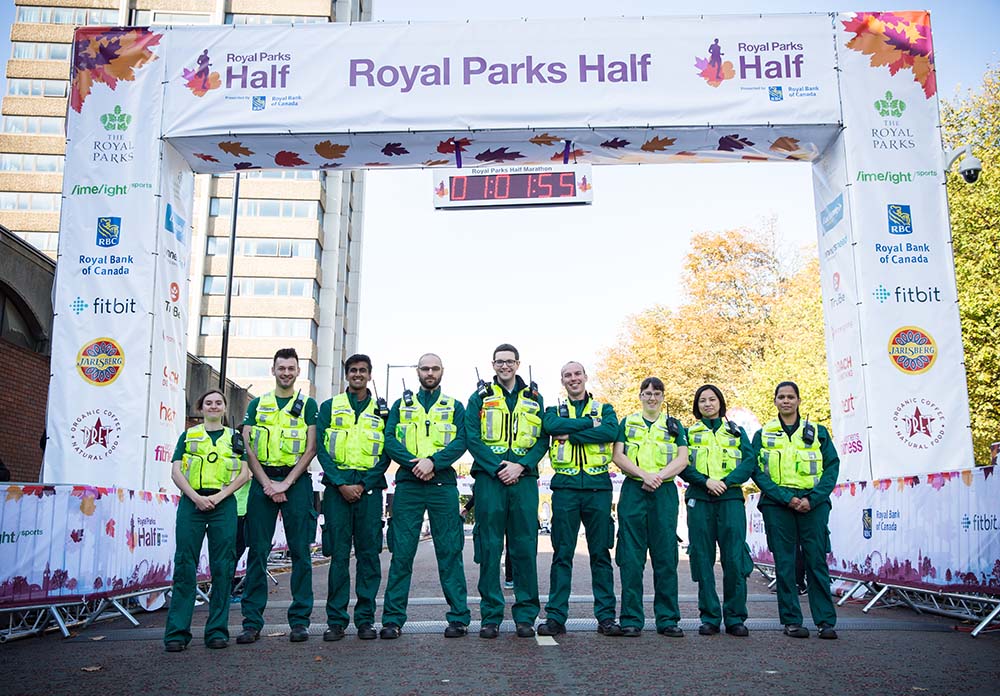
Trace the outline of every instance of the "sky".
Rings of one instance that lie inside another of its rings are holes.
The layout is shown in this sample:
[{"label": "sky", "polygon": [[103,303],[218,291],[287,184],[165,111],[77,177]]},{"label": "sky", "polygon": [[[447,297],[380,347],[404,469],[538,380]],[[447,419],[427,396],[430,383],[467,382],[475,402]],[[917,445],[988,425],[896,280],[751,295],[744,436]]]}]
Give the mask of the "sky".
[{"label": "sky", "polygon": [[[397,398],[403,377],[413,389],[417,378],[411,366],[424,351],[439,352],[445,365],[444,391],[463,399],[475,388],[475,368],[488,380],[493,347],[502,342],[513,342],[522,352],[522,373],[527,379],[528,365],[548,402],[560,397],[559,368],[569,360],[581,361],[593,377],[600,354],[615,343],[629,315],[657,304],[676,305],[680,300],[680,270],[693,233],[759,226],[772,217],[789,253],[816,246],[810,165],[801,163],[604,166],[593,169],[594,204],[586,206],[554,206],[515,210],[437,211],[432,207],[430,170],[368,172],[364,208],[364,242],[360,296],[359,350],[372,356],[380,393],[384,390],[389,364],[389,398]],[[1000,23],[1000,1],[963,2],[926,0],[911,5],[931,11],[940,97],[954,97],[960,88],[978,86],[987,65],[999,62],[995,32]],[[507,0],[502,3],[446,2],[442,0],[372,0],[376,21],[629,16],[684,14],[659,0],[547,0]],[[502,316],[482,316],[476,301],[489,280],[499,277],[510,307]],[[835,11],[828,3],[770,0],[760,8],[768,13]],[[14,13],[13,0],[0,0],[0,56],[10,56],[9,29]],[[746,2],[718,0],[706,8],[712,14],[746,14]],[[0,93],[6,94],[5,78],[0,75]]]}]

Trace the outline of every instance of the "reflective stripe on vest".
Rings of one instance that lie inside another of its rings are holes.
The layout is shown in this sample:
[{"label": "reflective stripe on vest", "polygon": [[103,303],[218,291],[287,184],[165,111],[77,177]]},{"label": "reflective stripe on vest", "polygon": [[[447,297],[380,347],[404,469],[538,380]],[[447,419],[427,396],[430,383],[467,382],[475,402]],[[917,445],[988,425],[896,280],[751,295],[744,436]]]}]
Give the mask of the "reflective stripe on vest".
[{"label": "reflective stripe on vest", "polygon": [[761,431],[761,447],[759,455],[759,467],[779,486],[802,489],[812,488],[818,483],[823,471],[823,463],[818,434],[811,445],[806,445],[802,439],[802,423],[789,439],[783,429],[780,421],[776,419],[766,424]]},{"label": "reflective stripe on vest", "polygon": [[241,469],[241,461],[232,450],[232,441],[233,429],[225,427],[217,442],[213,443],[210,435],[203,424],[187,430],[185,436],[185,451],[181,463],[181,472],[194,489],[212,488],[221,490],[230,484]]},{"label": "reflective stripe on vest", "polygon": [[360,414],[356,414],[347,394],[342,392],[331,400],[330,426],[324,431],[324,446],[339,469],[348,470],[369,470],[377,464],[382,454],[384,443],[384,421],[377,415],[374,399],[370,399],[368,404]]},{"label": "reflective stripe on vest", "polygon": [[408,406],[400,400],[399,411],[399,422],[396,427],[395,437],[410,453],[419,458],[429,457],[445,448],[457,437],[457,429],[454,423],[455,413],[455,400],[442,394],[436,403],[432,405],[429,413],[417,399],[413,397],[413,404]]},{"label": "reflective stripe on vest", "polygon": [[[667,418],[665,414],[660,414],[655,422],[648,426],[641,413],[634,413],[625,419],[625,453],[640,469],[653,473],[658,472],[676,457],[679,449],[675,438],[669,435],[667,428]],[[636,477],[630,477],[636,480],[642,480]]]},{"label": "reflective stripe on vest", "polygon": [[290,410],[300,393],[290,399],[284,408],[279,409],[276,396],[273,391],[261,396],[256,411],[256,424],[251,429],[251,444],[261,464],[272,466],[282,466],[293,467],[306,448],[307,428],[303,414],[297,417],[291,415]]},{"label": "reflective stripe on vest", "polygon": [[713,431],[699,419],[688,431],[688,444],[691,454],[691,459],[697,471],[710,478],[720,480],[733,471],[740,463],[742,456],[739,437],[734,437],[726,430],[724,421],[717,431]]},{"label": "reflective stripe on vest", "polygon": [[[582,471],[589,475],[597,475],[607,473],[613,452],[613,443],[588,443],[580,445],[573,444],[566,440],[554,440],[550,444],[549,458],[555,474],[576,475]],[[589,417],[594,420],[595,427],[600,424],[601,404],[589,398],[580,412],[584,415],[579,417]],[[574,408],[571,403],[569,407]]]},{"label": "reflective stripe on vest", "polygon": [[480,414],[480,433],[482,441],[497,455],[503,455],[509,450],[517,456],[524,456],[542,435],[542,421],[540,415],[541,408],[538,402],[526,396],[527,388],[520,389],[513,412],[508,408],[506,398],[500,386],[494,382],[489,385],[493,393],[484,398]]}]

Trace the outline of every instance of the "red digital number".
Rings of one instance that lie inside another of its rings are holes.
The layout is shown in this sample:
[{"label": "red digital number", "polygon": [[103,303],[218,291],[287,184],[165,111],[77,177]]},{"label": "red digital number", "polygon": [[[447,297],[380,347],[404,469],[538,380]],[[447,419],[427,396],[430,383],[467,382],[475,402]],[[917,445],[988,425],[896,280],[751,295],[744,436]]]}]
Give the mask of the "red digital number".
[{"label": "red digital number", "polygon": [[[510,176],[506,174],[495,176],[495,186],[494,190],[496,199],[507,199],[510,195]],[[501,193],[501,184],[503,184],[503,189]]]},{"label": "red digital number", "polygon": [[[451,178],[451,188],[452,186],[451,197],[451,201],[461,200],[465,200],[466,196],[466,176],[457,176]],[[459,189],[461,190],[461,194],[459,195]]]},{"label": "red digital number", "polygon": [[540,191],[543,191],[536,197],[543,198],[547,198],[552,197],[553,193],[552,185],[546,181],[547,178],[551,178],[553,174],[540,174],[538,177],[538,186]]},{"label": "red digital number", "polygon": [[572,172],[564,172],[559,175],[560,192],[559,197],[570,197],[575,196],[575,174]]}]

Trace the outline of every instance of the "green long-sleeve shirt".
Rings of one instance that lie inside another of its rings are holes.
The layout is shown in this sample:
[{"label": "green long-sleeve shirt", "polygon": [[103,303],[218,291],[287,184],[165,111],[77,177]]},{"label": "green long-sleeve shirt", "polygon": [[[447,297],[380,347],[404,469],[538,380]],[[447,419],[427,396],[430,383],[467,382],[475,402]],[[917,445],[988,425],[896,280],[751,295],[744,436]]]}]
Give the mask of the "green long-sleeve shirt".
[{"label": "green long-sleeve shirt", "polygon": [[[721,480],[727,485],[727,489],[721,496],[715,496],[708,492],[706,484],[709,478],[697,470],[694,465],[694,450],[689,446],[689,457],[692,463],[680,474],[681,478],[689,484],[685,494],[685,500],[695,499],[713,502],[734,499],[743,500],[743,493],[740,485],[750,478],[757,461],[749,439],[744,430],[740,427],[740,442],[741,462],[736,468]],[[723,426],[723,421],[719,418],[702,418],[701,422],[714,432],[718,432],[719,428]]]},{"label": "green long-sleeve shirt", "polygon": [[[759,460],[759,455],[761,448],[761,430],[756,433],[752,442],[753,459],[754,463],[752,478],[761,491],[759,506],[770,505],[787,506],[793,497],[808,497],[811,509],[824,504],[830,504],[830,497],[839,475],[839,457],[827,429],[821,425],[817,425],[817,432],[823,463],[823,472],[817,485],[810,489],[796,489],[778,485],[756,464]],[[798,429],[800,421],[796,420],[794,426],[783,426],[787,436]]]},{"label": "green long-sleeve shirt", "polygon": [[[317,422],[317,456],[324,472],[323,483],[332,486],[361,484],[365,490],[381,490],[386,488],[385,475],[390,459],[385,449],[375,466],[367,470],[342,469],[337,466],[324,443],[326,430],[330,427],[332,398],[320,404]],[[372,399],[369,391],[365,399],[359,401],[354,395],[348,392],[349,402],[355,413],[355,423],[360,414],[366,409]]]},{"label": "green long-sleeve shirt", "polygon": [[[578,401],[568,400],[570,417],[559,417],[557,407],[551,406],[544,410],[543,427],[548,436],[567,435],[571,445],[579,445],[595,443],[608,443],[612,445],[616,440],[619,428],[617,417],[612,406],[606,403],[601,404],[600,424],[596,426],[589,413],[584,413],[584,409],[590,397]],[[551,489],[566,488],[590,490],[612,490],[612,483],[608,472],[594,475],[585,473],[581,467],[576,474],[554,474],[550,484]]]},{"label": "green long-sleeve shirt", "polygon": [[[465,423],[466,445],[475,460],[471,472],[473,476],[484,474],[496,478],[501,462],[505,460],[520,464],[526,468],[524,476],[538,478],[538,464],[547,451],[549,442],[543,426],[541,435],[536,443],[523,455],[516,455],[509,449],[502,455],[495,454],[481,439],[481,415],[483,400],[477,393],[473,393],[467,402]],[[513,390],[509,392],[494,378],[494,383],[499,385],[504,394],[508,408],[512,411],[515,407],[519,393],[528,385],[518,376]],[[543,399],[539,393],[537,400],[540,408],[544,411]]]},{"label": "green long-sleeve shirt", "polygon": [[[454,424],[456,428],[456,438],[444,448],[430,457],[434,464],[434,477],[428,482],[421,481],[412,472],[413,464],[410,460],[418,456],[406,449],[396,436],[396,429],[399,423],[401,399],[393,404],[386,426],[385,451],[399,466],[395,479],[397,483],[404,481],[440,485],[457,485],[456,475],[453,466],[466,450],[465,406],[455,399]],[[432,406],[439,400],[441,393],[440,389],[429,392],[421,388],[414,397],[428,413]]]}]

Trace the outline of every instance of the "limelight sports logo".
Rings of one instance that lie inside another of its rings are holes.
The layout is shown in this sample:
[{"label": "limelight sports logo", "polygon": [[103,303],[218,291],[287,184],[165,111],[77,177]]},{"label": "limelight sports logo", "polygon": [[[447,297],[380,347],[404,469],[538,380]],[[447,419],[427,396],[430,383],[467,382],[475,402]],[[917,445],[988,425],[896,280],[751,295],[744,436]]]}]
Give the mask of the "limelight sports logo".
[{"label": "limelight sports logo", "polygon": [[75,419],[70,428],[71,441],[74,451],[81,457],[90,461],[102,461],[112,454],[118,447],[121,433],[121,423],[116,413],[108,408],[87,410]]},{"label": "limelight sports logo", "polygon": [[96,246],[104,248],[117,246],[120,241],[121,233],[121,217],[98,217],[96,225]]},{"label": "limelight sports logo", "polygon": [[125,363],[125,354],[120,344],[110,337],[102,337],[91,340],[80,349],[77,358],[76,365],[79,375],[88,383],[94,386],[106,386],[112,384],[122,373]]},{"label": "limelight sports logo", "polygon": [[908,235],[913,233],[913,221],[910,206],[901,204],[888,204],[887,211],[888,230],[891,235]]},{"label": "limelight sports logo", "polygon": [[905,326],[894,331],[890,337],[887,350],[888,355],[893,364],[903,373],[912,375],[923,374],[932,368],[937,356],[937,346],[931,335],[921,328],[914,326]]}]

